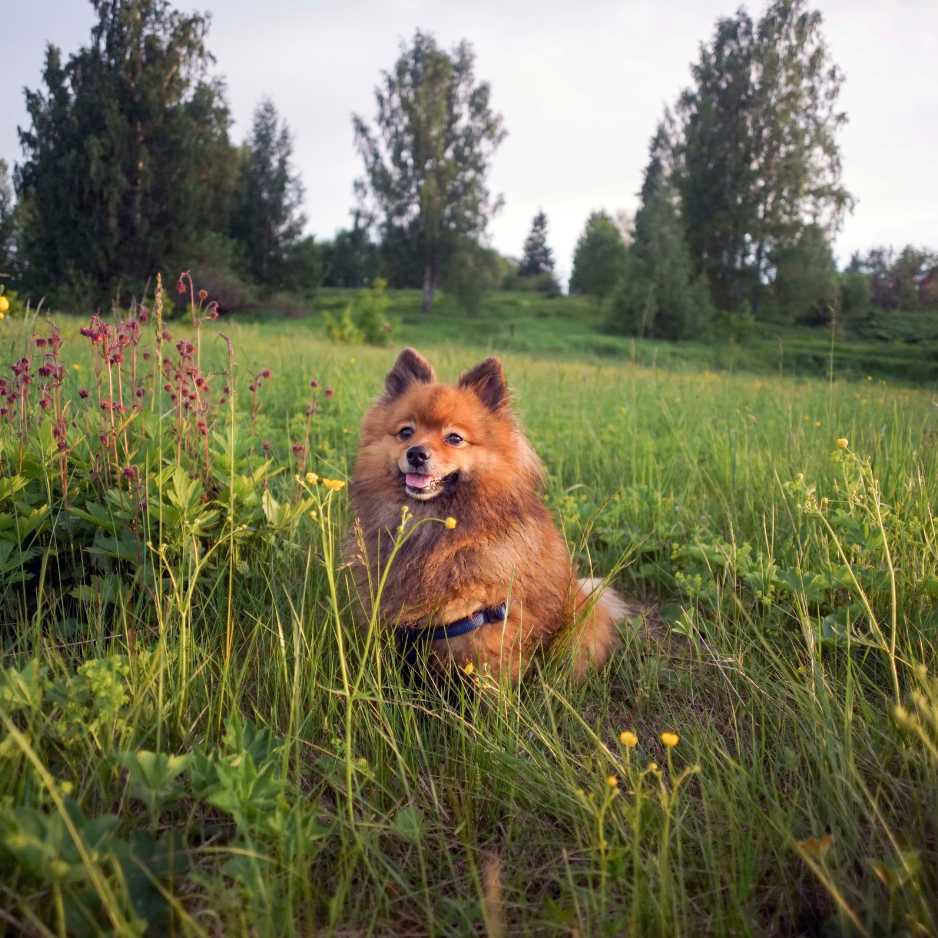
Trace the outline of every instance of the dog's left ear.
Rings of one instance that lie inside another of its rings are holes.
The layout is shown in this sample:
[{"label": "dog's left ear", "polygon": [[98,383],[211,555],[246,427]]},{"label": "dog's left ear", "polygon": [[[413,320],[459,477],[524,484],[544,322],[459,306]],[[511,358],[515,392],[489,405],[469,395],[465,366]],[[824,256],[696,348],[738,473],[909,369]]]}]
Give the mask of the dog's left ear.
[{"label": "dog's left ear", "polygon": [[490,357],[462,375],[459,380],[459,387],[472,390],[490,410],[496,411],[506,406],[509,402],[509,392],[503,368],[498,358]]}]

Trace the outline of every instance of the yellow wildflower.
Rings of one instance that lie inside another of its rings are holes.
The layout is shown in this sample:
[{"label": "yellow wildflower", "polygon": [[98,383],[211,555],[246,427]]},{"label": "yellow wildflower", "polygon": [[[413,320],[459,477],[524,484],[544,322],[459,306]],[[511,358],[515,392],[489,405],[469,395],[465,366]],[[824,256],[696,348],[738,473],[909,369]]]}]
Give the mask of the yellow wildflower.
[{"label": "yellow wildflower", "polygon": [[456,518],[449,516],[444,520],[444,524],[447,529],[451,530],[456,528],[458,522]]},{"label": "yellow wildflower", "polygon": [[344,488],[346,483],[342,480],[323,478],[322,483],[329,491],[334,492],[340,491]]},{"label": "yellow wildflower", "polygon": [[606,784],[611,788],[616,788],[619,783],[619,778],[615,775],[609,775],[606,779]]},{"label": "yellow wildflower", "polygon": [[625,730],[619,734],[619,740],[621,744],[628,748],[634,748],[638,743],[638,737],[633,731]]},{"label": "yellow wildflower", "polygon": [[815,422],[815,426],[816,428],[820,428],[822,425],[822,424],[820,420],[816,420]]},{"label": "yellow wildflower", "polygon": [[5,314],[9,311],[10,305],[9,301],[6,296],[0,295],[0,314]]},{"label": "yellow wildflower", "polygon": [[475,669],[474,665],[472,661],[468,661],[463,667],[463,670],[466,675],[472,675]]},{"label": "yellow wildflower", "polygon": [[829,833],[825,833],[819,837],[815,836],[811,836],[803,840],[796,842],[798,847],[805,853],[812,856],[823,860],[833,843],[833,836]]},{"label": "yellow wildflower", "polygon": [[835,441],[838,449],[844,450],[848,448],[849,443],[847,438],[839,438]]},{"label": "yellow wildflower", "polygon": [[314,485],[318,483],[319,479],[318,473],[310,472],[306,472],[306,482],[310,485]]},{"label": "yellow wildflower", "polygon": [[660,739],[663,745],[668,748],[673,748],[678,745],[679,739],[678,734],[670,731],[665,731],[660,734]]}]

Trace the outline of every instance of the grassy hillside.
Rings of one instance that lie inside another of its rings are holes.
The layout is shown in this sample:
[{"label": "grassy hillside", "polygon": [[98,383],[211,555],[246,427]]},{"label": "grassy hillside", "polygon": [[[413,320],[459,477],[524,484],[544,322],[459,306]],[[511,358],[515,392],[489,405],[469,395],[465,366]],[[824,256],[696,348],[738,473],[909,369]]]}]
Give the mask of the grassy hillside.
[{"label": "grassy hillside", "polygon": [[[882,313],[858,323],[848,323],[838,330],[832,347],[830,329],[757,322],[751,336],[743,342],[732,342],[717,335],[706,341],[679,343],[635,340],[609,330],[605,310],[597,300],[585,297],[545,298],[535,294],[504,292],[489,294],[479,314],[469,317],[452,297],[442,293],[432,316],[421,314],[419,290],[391,291],[390,317],[397,323],[394,340],[419,346],[428,342],[452,342],[467,347],[586,359],[598,357],[654,367],[744,371],[763,374],[828,377],[832,367],[835,377],[886,378],[916,385],[938,380],[938,316],[926,313]],[[313,301],[295,306],[293,322],[302,322],[318,334],[323,312],[340,312],[357,295],[353,290],[323,289]],[[267,322],[270,317],[261,312],[257,317]],[[310,311],[305,318],[298,312],[304,308]]]},{"label": "grassy hillside", "polygon": [[[401,340],[417,344],[450,379],[492,348],[502,351],[521,417],[549,471],[547,498],[584,571],[612,572],[615,585],[649,610],[624,624],[622,653],[583,687],[570,686],[560,662],[543,661],[522,687],[500,687],[478,672],[441,691],[405,674],[387,642],[355,632],[338,546],[350,520],[344,488],[363,409],[381,388],[393,351],[324,343],[317,314],[301,320],[205,323],[200,336],[178,325],[158,355],[147,323],[139,347],[110,370],[73,323],[63,327],[62,378],[43,410],[38,367],[49,351],[9,319],[0,325],[2,359],[34,358],[24,406],[0,423],[0,934],[94,934],[273,935],[345,934],[488,935],[930,934],[938,927],[938,685],[936,679],[938,532],[938,414],[932,392],[879,383],[716,372],[707,346],[667,347],[604,336],[580,299],[490,308],[471,328],[443,311],[426,324],[409,297],[396,297]],[[205,376],[207,434],[173,402],[188,367]],[[64,451],[53,431],[60,412],[66,428]],[[752,366],[754,351],[739,348],[738,368]],[[172,364],[160,376],[151,371],[160,354]]]}]

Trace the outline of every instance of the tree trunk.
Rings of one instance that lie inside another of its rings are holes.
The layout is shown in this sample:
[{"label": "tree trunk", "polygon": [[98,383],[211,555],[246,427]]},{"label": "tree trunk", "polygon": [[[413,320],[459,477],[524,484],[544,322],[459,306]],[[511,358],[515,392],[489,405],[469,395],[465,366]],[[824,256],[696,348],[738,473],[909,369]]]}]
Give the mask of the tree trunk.
[{"label": "tree trunk", "polygon": [[424,271],[422,306],[422,313],[429,314],[432,310],[434,295],[434,276],[432,263],[427,262]]}]

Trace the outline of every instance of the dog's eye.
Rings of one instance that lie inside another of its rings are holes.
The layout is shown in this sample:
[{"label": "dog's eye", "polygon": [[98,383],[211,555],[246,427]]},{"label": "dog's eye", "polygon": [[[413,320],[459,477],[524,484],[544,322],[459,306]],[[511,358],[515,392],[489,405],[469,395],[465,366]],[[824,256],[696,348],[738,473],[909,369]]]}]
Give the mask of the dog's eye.
[{"label": "dog's eye", "polygon": [[464,442],[463,438],[459,434],[455,433],[448,433],[445,438],[445,442],[453,446],[457,446]]},{"label": "dog's eye", "polygon": [[412,436],[414,432],[414,428],[410,426],[404,426],[398,431],[398,435],[401,440],[407,440]]}]

